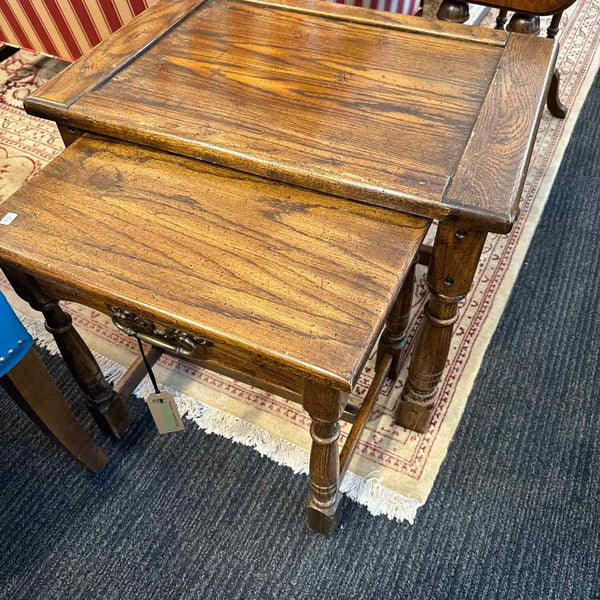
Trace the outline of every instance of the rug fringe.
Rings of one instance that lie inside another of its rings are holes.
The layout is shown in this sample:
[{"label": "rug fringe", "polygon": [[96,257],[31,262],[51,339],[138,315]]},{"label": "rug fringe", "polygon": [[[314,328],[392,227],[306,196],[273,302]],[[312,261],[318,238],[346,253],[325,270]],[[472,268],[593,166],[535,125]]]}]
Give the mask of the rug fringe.
[{"label": "rug fringe", "polygon": [[[309,452],[293,443],[278,437],[253,424],[228,413],[208,405],[169,386],[161,385],[175,398],[182,417],[192,421],[201,429],[210,434],[216,434],[249,447],[280,465],[290,468],[294,473],[308,474],[309,460]],[[413,524],[420,504],[416,499],[407,497],[383,486],[375,470],[365,478],[348,471],[342,483],[341,491],[353,500],[366,507],[369,512],[376,516],[382,515],[399,521],[405,520]],[[54,355],[60,353],[51,334],[46,331],[43,322],[21,314],[18,316],[39,345]],[[102,355],[93,353],[107,380],[113,382],[126,372],[126,367]],[[141,399],[147,397],[153,390],[151,383],[146,376],[133,393]]]},{"label": "rug fringe", "polygon": [[[200,428],[208,433],[216,434],[254,449],[262,455],[281,465],[289,468],[295,473],[308,474],[309,462],[309,452],[290,442],[274,435],[253,424],[221,410],[202,403],[198,400],[168,386],[162,386],[176,399],[181,415],[194,422]],[[348,471],[340,490],[349,497],[366,507],[372,515],[384,515],[391,519],[406,520],[413,525],[419,505],[417,500],[399,494],[383,486],[375,471],[365,478]],[[154,391],[147,377],[140,384],[134,393],[142,398]]]}]

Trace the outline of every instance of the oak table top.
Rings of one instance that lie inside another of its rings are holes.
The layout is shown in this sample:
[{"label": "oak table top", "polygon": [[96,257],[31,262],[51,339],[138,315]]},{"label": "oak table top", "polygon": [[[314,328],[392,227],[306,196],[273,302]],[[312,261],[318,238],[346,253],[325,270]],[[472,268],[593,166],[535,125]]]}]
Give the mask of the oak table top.
[{"label": "oak table top", "polygon": [[180,0],[157,4],[36,92],[26,103],[28,112],[53,119],[66,126],[139,143],[330,194],[431,218],[456,217],[488,231],[508,232],[518,212],[518,204],[535,135],[556,58],[557,46],[555,40],[439,22],[308,0]]},{"label": "oak table top", "polygon": [[87,134],[75,142],[24,187],[0,205],[0,212],[17,215],[9,226],[0,226],[0,261],[33,273],[47,284],[60,283],[62,299],[76,300],[105,312],[114,304],[211,341],[223,354],[241,352],[280,364],[300,377],[305,373],[348,390],[353,386],[383,326],[388,311],[430,223],[428,219],[348,201],[179,156]]}]

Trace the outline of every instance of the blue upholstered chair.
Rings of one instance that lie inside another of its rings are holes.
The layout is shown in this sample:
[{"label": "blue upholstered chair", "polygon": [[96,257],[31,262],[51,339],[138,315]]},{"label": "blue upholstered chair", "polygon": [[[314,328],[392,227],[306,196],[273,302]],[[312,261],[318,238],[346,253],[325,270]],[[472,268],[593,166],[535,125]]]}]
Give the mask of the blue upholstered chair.
[{"label": "blue upholstered chair", "polygon": [[3,294],[0,292],[0,378],[2,377],[18,364],[32,346],[33,342],[32,338],[25,328],[15,315]]},{"label": "blue upholstered chair", "polygon": [[73,415],[69,407],[33,346],[33,341],[30,335],[14,313],[3,294],[0,292],[0,384],[15,401],[41,429],[84,465],[94,471],[101,471],[109,459],[94,442]]}]

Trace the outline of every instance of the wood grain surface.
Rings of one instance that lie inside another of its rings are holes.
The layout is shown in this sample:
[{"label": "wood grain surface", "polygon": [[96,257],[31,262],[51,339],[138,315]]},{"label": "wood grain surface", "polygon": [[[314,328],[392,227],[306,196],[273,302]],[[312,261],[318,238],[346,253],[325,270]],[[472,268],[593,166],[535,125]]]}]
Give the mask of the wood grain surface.
[{"label": "wood grain surface", "polygon": [[519,202],[536,136],[551,80],[558,51],[558,45],[548,40],[529,35],[513,34],[509,41],[498,66],[496,74],[480,110],[467,145],[445,197],[444,203],[453,207],[457,214],[479,226],[483,224],[490,230],[509,232],[518,213]]},{"label": "wood grain surface", "polygon": [[419,22],[419,31],[388,26],[389,17],[366,20],[365,13],[346,6],[327,8],[327,16],[315,14],[313,7],[326,3],[306,3],[310,13],[233,0],[209,0],[104,84],[84,95],[69,108],[66,118],[71,126],[141,143],[324,192],[435,217],[443,216],[449,211],[442,205],[443,193],[461,155],[501,54],[507,33],[479,30],[476,37],[465,28],[462,39],[438,35],[443,26],[412,18],[409,23]]},{"label": "wood grain surface", "polygon": [[309,14],[358,23],[369,24],[385,30],[387,28],[428,35],[452,38],[459,40],[466,40],[501,46],[505,45],[508,36],[505,32],[477,27],[464,28],[457,24],[440,21],[431,21],[410,15],[406,15],[368,8],[350,6],[318,0],[243,0],[244,2],[280,10],[286,10]]},{"label": "wood grain surface", "polygon": [[147,9],[74,63],[38,89],[35,95],[25,101],[26,107],[33,111],[43,111],[48,118],[64,119],[66,109],[86,93],[102,83],[120,70],[202,4],[206,0],[162,0]]},{"label": "wood grain surface", "polygon": [[51,90],[43,90],[26,105],[35,114],[55,118],[60,124],[150,146],[318,191],[431,218],[457,216],[484,230],[506,232],[513,223],[541,109],[539,98],[545,94],[555,59],[555,41],[531,37],[526,43],[518,35],[372,11],[311,0],[207,0],[202,5],[182,0],[157,7],[162,17],[148,26],[156,36],[140,50],[136,26],[111,41],[122,55],[112,68],[99,56],[79,69],[75,66],[55,80],[55,91],[63,84],[73,102],[56,112]]},{"label": "wood grain surface", "polygon": [[[25,106],[31,113],[57,120],[65,119],[69,107],[84,94],[100,85],[118,72],[179,23],[206,2],[215,0],[160,0],[90,51],[83,57],[37,90],[35,94],[25,101]],[[504,45],[507,36],[505,32],[491,31],[480,28],[467,29],[441,22],[428,22],[415,17],[355,7],[349,7],[312,0],[288,0],[284,3],[262,2],[266,5],[283,9],[305,11],[360,23],[370,23],[377,27],[398,29],[459,39],[468,39],[496,45]]]},{"label": "wood grain surface", "polygon": [[76,141],[32,181],[0,206],[2,214],[11,211],[18,215],[11,225],[0,228],[0,261],[71,288],[90,306],[115,304],[211,340],[223,354],[247,353],[346,390],[351,388],[377,338],[387,314],[428,227],[429,220],[303,190],[178,156],[87,135]]}]

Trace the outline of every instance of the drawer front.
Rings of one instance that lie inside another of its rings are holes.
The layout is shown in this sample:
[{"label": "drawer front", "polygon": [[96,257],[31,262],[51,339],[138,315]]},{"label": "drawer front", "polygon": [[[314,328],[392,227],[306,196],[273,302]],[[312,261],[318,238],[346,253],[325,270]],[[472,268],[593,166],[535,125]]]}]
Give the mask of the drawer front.
[{"label": "drawer front", "polygon": [[300,373],[284,368],[280,362],[239,347],[221,342],[215,343],[211,341],[185,332],[170,325],[164,325],[124,308],[107,304],[108,311],[115,326],[125,334],[139,339],[170,354],[183,358],[191,362],[284,397],[298,401],[302,386]]}]

